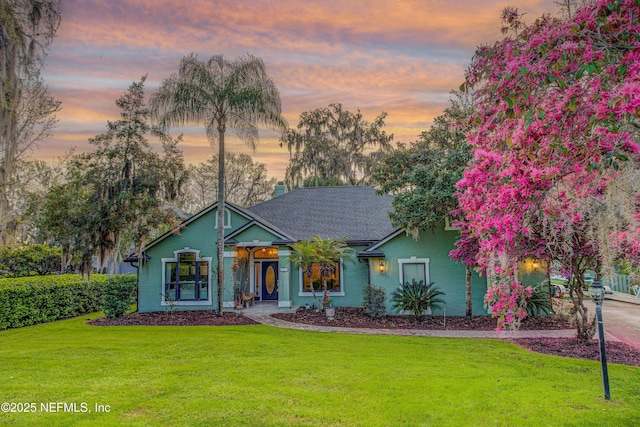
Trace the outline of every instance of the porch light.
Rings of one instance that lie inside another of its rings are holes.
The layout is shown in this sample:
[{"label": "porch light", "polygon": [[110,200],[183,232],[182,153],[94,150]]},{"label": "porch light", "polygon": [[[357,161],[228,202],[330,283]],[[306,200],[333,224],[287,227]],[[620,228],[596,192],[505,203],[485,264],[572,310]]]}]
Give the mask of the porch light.
[{"label": "porch light", "polygon": [[533,271],[538,271],[538,270],[540,267],[540,262],[538,260],[534,259],[532,262],[532,267]]},{"label": "porch light", "polygon": [[384,274],[385,272],[385,266],[384,261],[380,261],[378,267],[380,274]]},{"label": "porch light", "polygon": [[598,326],[599,345],[602,370],[603,383],[604,389],[605,399],[610,400],[610,394],[607,363],[606,356],[606,351],[604,337],[604,333],[602,317],[602,305],[605,295],[605,291],[600,281],[594,280],[592,284],[589,288],[589,294],[596,305],[596,314]]}]

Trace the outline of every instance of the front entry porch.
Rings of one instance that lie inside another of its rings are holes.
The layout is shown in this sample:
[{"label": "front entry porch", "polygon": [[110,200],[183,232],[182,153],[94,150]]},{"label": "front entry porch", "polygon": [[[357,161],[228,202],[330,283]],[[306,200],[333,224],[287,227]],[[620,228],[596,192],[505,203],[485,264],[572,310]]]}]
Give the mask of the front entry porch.
[{"label": "front entry porch", "polygon": [[269,315],[277,313],[292,313],[296,311],[296,308],[292,308],[284,309],[280,307],[277,301],[260,301],[244,309],[245,315]]},{"label": "front entry porch", "polygon": [[[227,265],[233,264],[231,269],[233,273],[233,289],[234,301],[225,302],[226,307],[234,306],[248,302],[245,297],[249,296],[255,304],[270,302],[280,308],[287,308],[291,307],[289,287],[288,249],[273,245],[269,242],[256,242],[238,242],[235,246],[233,252],[226,252]],[[253,308],[249,305],[248,309]],[[233,260],[229,259],[233,256]]]}]

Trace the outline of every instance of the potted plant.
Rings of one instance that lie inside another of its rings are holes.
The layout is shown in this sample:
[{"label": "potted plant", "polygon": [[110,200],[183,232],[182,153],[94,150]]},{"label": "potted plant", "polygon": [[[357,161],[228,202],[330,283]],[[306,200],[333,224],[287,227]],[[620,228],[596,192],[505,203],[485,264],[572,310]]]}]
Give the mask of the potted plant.
[{"label": "potted plant", "polygon": [[327,295],[326,294],[322,301],[323,308],[325,312],[325,314],[329,320],[333,320],[335,316],[335,308],[332,307],[332,298]]}]

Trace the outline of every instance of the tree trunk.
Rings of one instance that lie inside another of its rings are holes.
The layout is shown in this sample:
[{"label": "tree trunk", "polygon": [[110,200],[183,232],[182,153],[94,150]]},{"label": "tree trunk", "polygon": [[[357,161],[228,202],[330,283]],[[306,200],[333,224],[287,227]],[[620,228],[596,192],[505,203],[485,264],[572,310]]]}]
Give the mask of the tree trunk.
[{"label": "tree trunk", "polygon": [[219,131],[219,140],[218,147],[219,151],[218,158],[218,197],[217,220],[218,227],[217,230],[217,252],[218,258],[217,262],[218,300],[218,316],[222,316],[223,310],[223,295],[224,271],[223,267],[224,255],[224,174],[225,167],[224,162],[224,131]]},{"label": "tree trunk", "polygon": [[466,265],[465,289],[466,291],[466,317],[471,319],[472,315],[472,268],[470,265]]},{"label": "tree trunk", "polygon": [[576,327],[578,341],[585,342],[590,342],[595,335],[596,327],[595,316],[590,323],[587,309],[584,305],[584,294],[583,292],[585,268],[580,268],[580,262],[576,262],[573,267],[571,279],[569,283],[569,295],[574,307],[574,319]]},{"label": "tree trunk", "polygon": [[[15,121],[15,112],[6,102],[0,116],[0,124],[2,128],[2,140],[0,144],[2,148],[2,159],[0,162],[0,244],[6,245],[11,242],[12,233],[10,224],[12,220],[12,209],[10,197],[13,190],[13,180],[15,180],[16,144]],[[10,94],[3,94],[12,98],[18,97],[17,90],[13,90]],[[10,81],[8,85],[15,85],[15,81]]]},{"label": "tree trunk", "polygon": [[317,299],[317,296],[315,292],[315,287],[314,289],[313,283],[311,279],[311,273],[307,275],[306,273],[303,273],[309,277],[310,285],[311,283],[311,288],[312,296],[314,300],[314,304],[315,304],[317,308],[320,308],[320,303]]},{"label": "tree trunk", "polygon": [[[327,279],[323,274],[321,275],[322,279],[323,297],[323,301],[326,301],[329,297],[329,293],[327,287]],[[313,284],[312,282],[312,286],[313,288]],[[323,306],[323,308],[327,308],[325,307]]]},{"label": "tree trunk", "polygon": [[64,241],[62,245],[61,266],[60,273],[64,274],[65,273],[67,272],[67,268],[68,268],[71,262],[71,245],[69,241]]},{"label": "tree trunk", "polygon": [[117,233],[115,245],[112,256],[110,261],[109,272],[109,277],[111,277],[116,273],[116,269],[120,252],[120,233]]}]

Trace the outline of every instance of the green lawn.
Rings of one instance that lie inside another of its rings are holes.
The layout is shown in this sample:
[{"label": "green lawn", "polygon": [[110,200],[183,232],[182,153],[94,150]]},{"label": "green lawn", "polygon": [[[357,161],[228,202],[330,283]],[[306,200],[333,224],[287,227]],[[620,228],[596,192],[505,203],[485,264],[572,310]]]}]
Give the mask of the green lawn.
[{"label": "green lawn", "polygon": [[[123,425],[219,426],[324,425],[328,426],[463,425],[522,425],[631,426],[640,424],[640,368],[610,364],[612,402],[603,400],[599,363],[554,357],[527,352],[507,343],[490,340],[345,335],[284,330],[263,326],[227,327],[91,327],[84,322],[98,314],[80,318],[0,332],[0,402],[36,405],[37,413],[0,413],[0,425]],[[76,404],[78,412],[86,407],[91,413],[42,412],[42,403],[55,407],[58,403]],[[95,405],[109,405],[109,412],[95,412]]]}]

